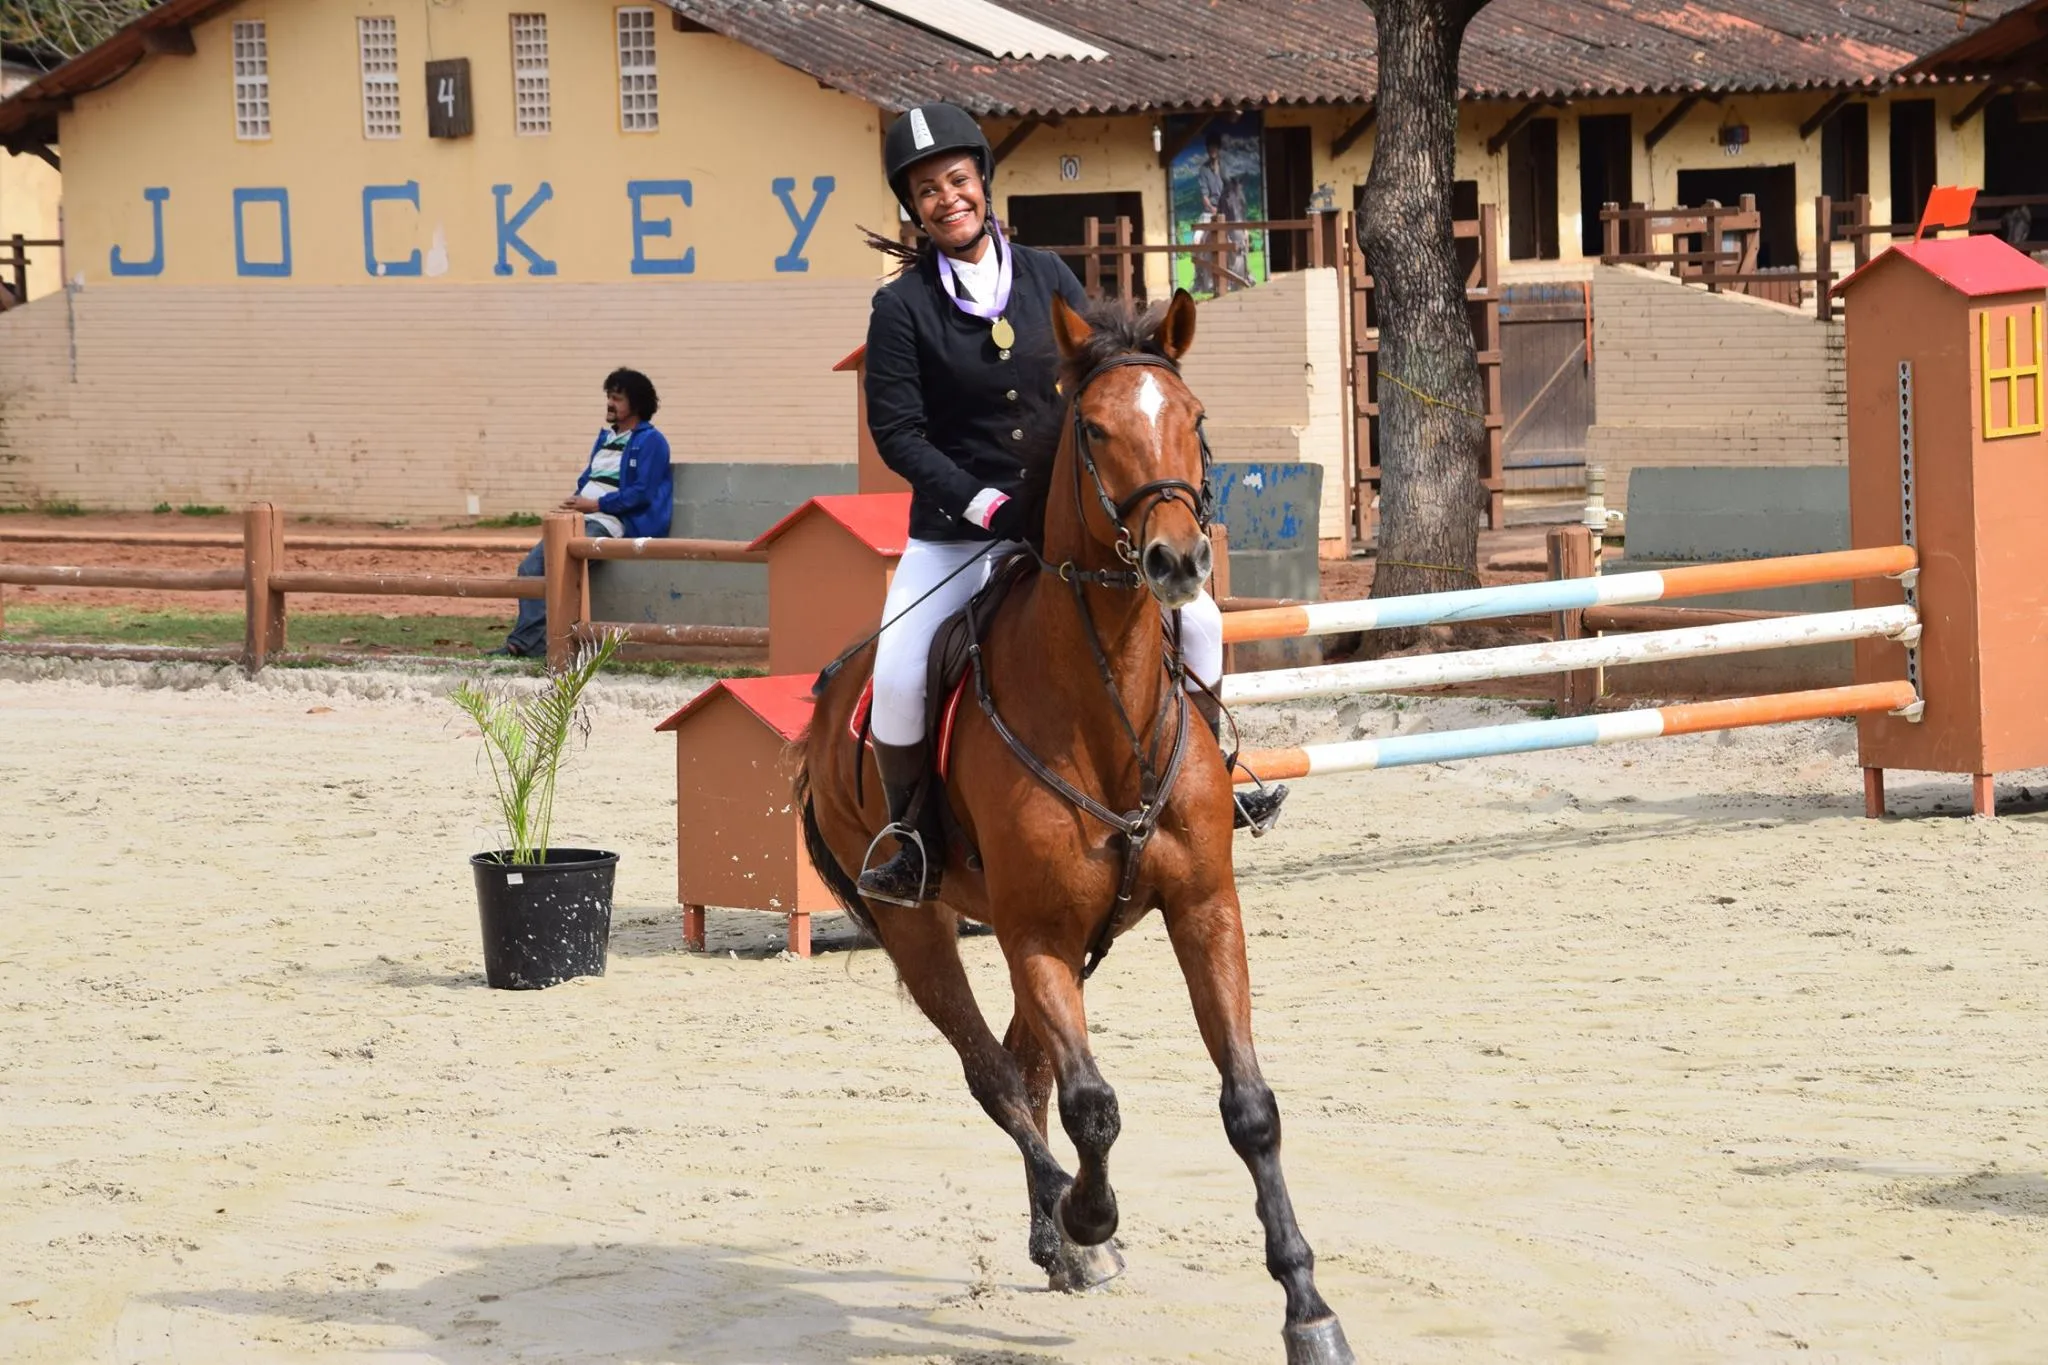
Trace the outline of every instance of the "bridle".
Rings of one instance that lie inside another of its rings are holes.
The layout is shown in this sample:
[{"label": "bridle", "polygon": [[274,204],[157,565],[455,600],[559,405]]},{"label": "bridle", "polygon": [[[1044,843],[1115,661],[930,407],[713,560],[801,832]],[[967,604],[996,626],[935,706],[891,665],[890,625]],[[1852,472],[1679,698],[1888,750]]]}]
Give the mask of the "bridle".
[{"label": "bridle", "polygon": [[[1109,493],[1095,458],[1081,401],[1094,381],[1111,370],[1129,366],[1160,368],[1179,378],[1179,365],[1166,357],[1148,353],[1133,353],[1112,357],[1092,369],[1079,381],[1071,404],[1070,418],[1075,455],[1073,489],[1076,513],[1086,525],[1083,471],[1094,488],[1096,499],[1115,532],[1114,550],[1127,570],[1082,570],[1069,561],[1054,566],[1040,557],[1041,567],[1056,573],[1065,581],[1135,590],[1145,587],[1137,549],[1151,518],[1163,504],[1185,505],[1206,533],[1213,509],[1208,487],[1212,458],[1202,419],[1196,419],[1201,458],[1202,485],[1198,487],[1178,478],[1147,481],[1118,500]],[[1129,523],[1133,511],[1142,511],[1135,536]]]},{"label": "bridle", "polygon": [[[1118,813],[1061,777],[1023,743],[998,715],[984,668],[978,627],[970,630],[970,655],[978,703],[989,722],[1017,759],[1038,780],[1080,810],[1112,828],[1121,838],[1122,866],[1117,896],[1091,938],[1081,978],[1091,977],[1125,920],[1143,855],[1182,768],[1187,748],[1189,722],[1178,610],[1163,658],[1168,682],[1147,743],[1139,733],[1122,701],[1108,653],[1087,602],[1086,585],[1137,591],[1146,587],[1137,547],[1153,514],[1165,504],[1186,505],[1206,532],[1210,519],[1209,479],[1210,449],[1198,419],[1203,487],[1173,478],[1148,481],[1118,500],[1111,496],[1095,460],[1081,403],[1091,383],[1110,370],[1135,365],[1164,369],[1178,377],[1178,365],[1168,358],[1143,352],[1116,356],[1099,364],[1080,380],[1071,401],[1075,507],[1086,527],[1083,470],[1114,530],[1116,554],[1126,569],[1082,570],[1070,560],[1055,564],[1034,548],[1039,567],[1069,585],[1102,682],[1139,769],[1139,804],[1134,810]],[[1161,748],[1170,729],[1172,740],[1161,763]],[[1130,521],[1139,512],[1135,536]]]}]

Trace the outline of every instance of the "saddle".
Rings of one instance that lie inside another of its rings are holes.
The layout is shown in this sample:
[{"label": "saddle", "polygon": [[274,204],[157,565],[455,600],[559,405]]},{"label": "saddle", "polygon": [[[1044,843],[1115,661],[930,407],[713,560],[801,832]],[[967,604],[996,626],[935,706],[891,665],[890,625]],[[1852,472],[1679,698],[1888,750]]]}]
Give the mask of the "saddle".
[{"label": "saddle", "polygon": [[[948,841],[958,840],[971,867],[979,867],[978,852],[959,826],[944,795],[949,772],[951,738],[961,702],[972,686],[972,652],[981,643],[989,624],[1018,581],[1036,566],[1030,554],[1016,553],[994,563],[989,578],[961,610],[948,617],[935,632],[927,661],[925,737],[933,761],[915,808],[937,801]],[[849,737],[858,745],[872,745],[869,732],[874,684],[870,674],[848,718]],[[864,801],[865,763],[856,767],[856,801]],[[827,667],[818,680],[817,693],[846,660],[842,659]],[[935,862],[943,864],[944,849],[931,851]]]}]

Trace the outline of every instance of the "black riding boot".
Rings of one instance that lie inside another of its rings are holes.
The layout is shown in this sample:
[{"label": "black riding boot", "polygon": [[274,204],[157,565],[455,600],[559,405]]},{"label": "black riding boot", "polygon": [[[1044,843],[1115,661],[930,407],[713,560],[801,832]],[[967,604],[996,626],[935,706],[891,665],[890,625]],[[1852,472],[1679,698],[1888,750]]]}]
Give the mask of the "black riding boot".
[{"label": "black riding boot", "polygon": [[[1234,829],[1250,829],[1254,837],[1261,837],[1275,825],[1289,789],[1283,783],[1246,790],[1234,790]],[[1190,701],[1221,743],[1221,704],[1216,697],[1207,693],[1190,692]]]},{"label": "black riding boot", "polygon": [[937,897],[943,863],[943,836],[935,792],[927,794],[917,818],[916,838],[904,837],[899,833],[928,774],[926,745],[922,742],[907,746],[888,745],[876,740],[873,746],[885,794],[890,825],[883,833],[897,837],[897,850],[887,861],[863,871],[857,883],[861,894],[873,900],[910,907]]}]

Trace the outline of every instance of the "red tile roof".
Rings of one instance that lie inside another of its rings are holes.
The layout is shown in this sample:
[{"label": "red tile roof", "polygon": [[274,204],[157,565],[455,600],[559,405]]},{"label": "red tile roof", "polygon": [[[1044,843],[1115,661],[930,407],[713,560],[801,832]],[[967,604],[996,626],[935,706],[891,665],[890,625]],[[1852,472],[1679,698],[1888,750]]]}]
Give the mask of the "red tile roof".
[{"label": "red tile roof", "polygon": [[[1000,0],[1018,13],[1088,41],[1111,54],[1103,61],[1000,59],[856,0],[663,0],[676,13],[887,111],[944,98],[983,116],[1028,116],[1371,103],[1377,91],[1377,37],[1366,0]],[[1460,72],[1461,95],[1472,100],[1874,87],[1895,81],[1907,64],[1983,29],[2029,0],[1971,0],[1959,16],[1957,0],[1491,0],[1468,29]],[[192,22],[232,5],[233,0],[164,0],[110,39],[0,102],[0,144],[55,141],[57,109],[67,97],[115,81],[144,57],[144,31]]]},{"label": "red tile roof", "polygon": [[[1032,116],[1301,104],[1365,104],[1377,94],[1377,41],[1371,10],[1361,0],[1004,0],[1006,7],[1108,50],[1105,61],[999,59],[853,0],[665,0],[677,12],[887,110],[944,98],[985,116]],[[2026,0],[1974,0],[1961,20],[1953,0],[1492,0],[1468,29],[1460,74],[1463,97],[1477,99],[1852,88],[1887,84],[1901,67],[1955,37],[1981,28]]]},{"label": "red tile roof", "polygon": [[1895,257],[1906,259],[1968,298],[2017,293],[2040,293],[2048,289],[2048,267],[1991,235],[1976,235],[1898,243],[1851,274],[1835,287],[1842,292]]},{"label": "red tile roof", "polygon": [[815,511],[831,518],[880,555],[901,555],[907,544],[911,495],[906,492],[894,493],[846,494],[814,497],[794,510],[752,543],[749,549],[762,550],[799,520]]},{"label": "red tile roof", "polygon": [[814,673],[750,678],[723,679],[713,683],[655,728],[658,732],[679,730],[684,719],[702,710],[715,695],[728,694],[765,724],[789,741],[798,740],[809,723],[813,707],[811,692],[815,679]]}]

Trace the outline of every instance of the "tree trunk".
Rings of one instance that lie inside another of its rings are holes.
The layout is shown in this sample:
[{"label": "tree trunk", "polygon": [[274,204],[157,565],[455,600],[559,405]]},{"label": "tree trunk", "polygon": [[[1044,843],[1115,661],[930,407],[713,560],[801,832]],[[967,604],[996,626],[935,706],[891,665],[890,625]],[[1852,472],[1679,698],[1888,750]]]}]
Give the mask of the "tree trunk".
[{"label": "tree trunk", "polygon": [[[1483,390],[1451,228],[1458,111],[1458,56],[1469,14],[1481,6],[1466,0],[1371,0],[1377,23],[1379,63],[1375,149],[1363,203],[1362,238],[1375,287],[1380,335],[1378,384],[1381,485],[1373,598],[1475,586],[1485,440]],[[1371,639],[1368,646],[1399,647],[1403,640]]]}]

